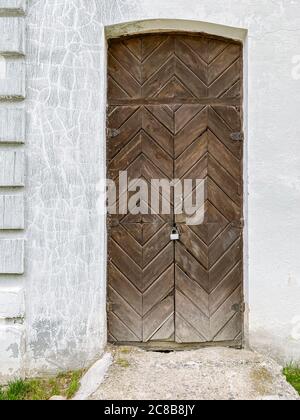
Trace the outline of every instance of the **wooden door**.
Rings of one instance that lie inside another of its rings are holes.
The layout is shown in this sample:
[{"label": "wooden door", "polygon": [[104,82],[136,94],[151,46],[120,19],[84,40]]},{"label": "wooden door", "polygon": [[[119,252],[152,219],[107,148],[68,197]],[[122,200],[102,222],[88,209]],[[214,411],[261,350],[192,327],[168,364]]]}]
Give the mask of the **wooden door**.
[{"label": "wooden door", "polygon": [[[150,202],[148,214],[120,214],[109,218],[108,310],[109,340],[113,342],[161,342],[194,343],[229,342],[237,345],[241,343],[243,326],[243,245],[242,237],[243,195],[242,159],[243,155],[242,126],[242,46],[235,42],[198,35],[165,34],[161,35],[148,35],[112,40],[109,44],[108,67],[108,176],[117,180],[120,171],[128,171],[129,179],[143,178],[149,185],[152,179],[205,179],[205,211],[203,224],[190,226],[185,215],[174,215],[174,198],[170,199],[171,214],[152,215]],[[172,242],[169,236],[175,223],[180,231],[180,241]]]}]

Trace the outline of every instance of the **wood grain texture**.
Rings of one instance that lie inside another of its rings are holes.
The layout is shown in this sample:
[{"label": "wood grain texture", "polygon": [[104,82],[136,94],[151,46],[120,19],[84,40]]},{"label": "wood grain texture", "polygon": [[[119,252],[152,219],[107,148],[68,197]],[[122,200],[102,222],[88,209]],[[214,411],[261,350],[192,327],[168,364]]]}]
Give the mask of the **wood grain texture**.
[{"label": "wood grain texture", "polygon": [[[146,342],[154,340],[174,341],[174,246],[170,242],[170,235],[171,227],[169,218],[158,215],[151,215],[151,208],[148,215],[116,215],[110,229],[109,250],[109,279],[108,283],[109,311],[108,315],[109,335],[111,341],[119,341]],[[167,127],[170,122],[170,115],[164,108],[156,109],[156,117],[152,114],[150,110],[143,107],[137,108],[111,107],[109,114],[109,128],[113,134],[118,130],[118,134],[108,139],[108,171],[111,176],[117,176],[120,171],[128,170],[129,180],[140,178],[150,182],[152,179],[173,178],[172,135]],[[129,195],[127,202],[131,199]]]},{"label": "wood grain texture", "polygon": [[[186,214],[175,216],[171,198],[171,216],[116,216],[110,230],[109,251],[109,286],[111,290],[109,312],[109,336],[111,341],[139,342],[160,341],[183,343],[240,342],[243,331],[243,316],[241,311],[243,300],[243,240],[241,222],[243,211],[242,142],[233,140],[232,134],[242,132],[242,46],[234,42],[199,35],[159,34],[112,40],[109,47],[109,107],[108,127],[113,136],[108,137],[108,171],[115,178],[119,170],[127,170],[131,178],[141,177],[149,182],[154,178],[205,180],[205,203],[204,224],[189,226]],[[179,227],[181,235],[177,243],[170,242],[170,231],[175,221]]]}]

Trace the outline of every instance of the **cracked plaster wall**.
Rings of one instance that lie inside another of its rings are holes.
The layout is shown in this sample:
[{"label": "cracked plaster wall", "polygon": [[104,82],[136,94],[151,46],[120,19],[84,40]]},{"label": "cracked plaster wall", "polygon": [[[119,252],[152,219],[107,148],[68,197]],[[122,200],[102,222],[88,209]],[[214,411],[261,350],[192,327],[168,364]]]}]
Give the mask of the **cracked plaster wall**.
[{"label": "cracked plaster wall", "polygon": [[99,183],[105,172],[105,26],[147,19],[183,19],[214,23],[248,30],[245,48],[246,93],[245,98],[245,128],[247,135],[245,165],[245,181],[248,186],[247,197],[246,252],[245,265],[247,301],[250,307],[249,324],[251,346],[284,360],[300,359],[300,344],[294,332],[296,319],[300,314],[299,304],[300,300],[300,225],[299,210],[300,146],[299,137],[300,81],[292,78],[292,58],[300,53],[300,0],[203,0],[150,0],[28,0],[27,23],[27,73],[26,218],[26,262],[25,266],[26,316],[26,348],[24,364],[27,373],[33,374],[78,368],[89,364],[101,355],[106,342],[106,258],[105,221],[99,210],[100,187]]}]

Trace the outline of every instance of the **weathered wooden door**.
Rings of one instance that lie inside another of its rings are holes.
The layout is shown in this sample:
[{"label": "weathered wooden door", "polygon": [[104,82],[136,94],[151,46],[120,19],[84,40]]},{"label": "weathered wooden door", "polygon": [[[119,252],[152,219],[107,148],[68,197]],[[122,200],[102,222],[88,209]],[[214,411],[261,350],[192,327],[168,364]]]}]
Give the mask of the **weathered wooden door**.
[{"label": "weathered wooden door", "polygon": [[[229,342],[240,346],[242,338],[243,322],[243,249],[242,237],[243,197],[242,157],[243,153],[242,116],[242,47],[239,43],[209,37],[202,35],[165,34],[139,36],[109,41],[108,70],[108,176],[118,182],[119,171],[127,171],[129,179],[144,179],[149,185],[152,179],[205,179],[205,216],[202,224],[190,226],[185,215],[175,215],[173,196],[170,200],[171,214],[152,215],[149,203],[149,214],[120,214],[109,217],[108,312],[109,340],[113,342],[161,342],[192,343]],[[170,240],[170,232],[175,223],[180,233],[180,239],[174,242]]]}]

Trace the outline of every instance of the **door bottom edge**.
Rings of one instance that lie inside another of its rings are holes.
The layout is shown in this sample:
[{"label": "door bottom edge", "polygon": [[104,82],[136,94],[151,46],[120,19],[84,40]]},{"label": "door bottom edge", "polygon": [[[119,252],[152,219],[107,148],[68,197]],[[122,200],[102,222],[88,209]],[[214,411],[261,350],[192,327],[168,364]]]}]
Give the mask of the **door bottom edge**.
[{"label": "door bottom edge", "polygon": [[228,347],[226,348],[240,349],[240,350],[244,348],[244,344],[242,340],[235,340],[231,341],[212,342],[200,343],[186,343],[164,342],[150,342],[146,343],[136,342],[109,342],[109,344],[118,347],[134,347],[139,348],[146,351],[166,352],[195,350],[207,348]]}]

